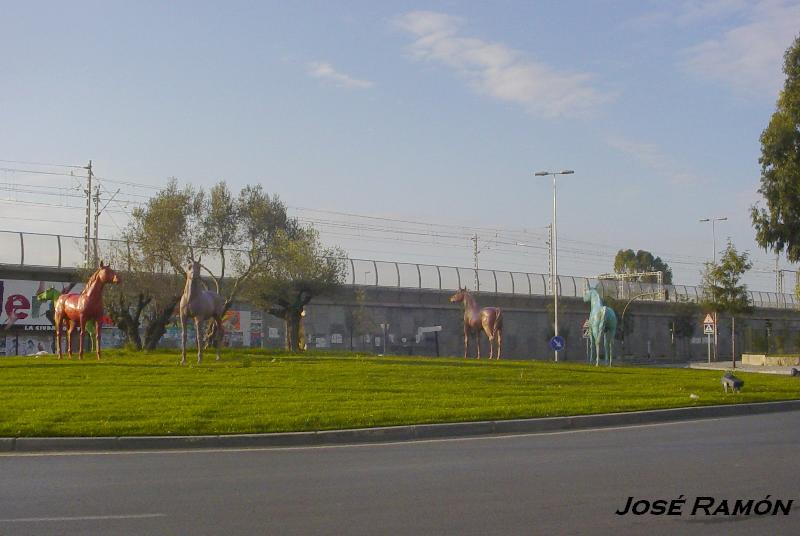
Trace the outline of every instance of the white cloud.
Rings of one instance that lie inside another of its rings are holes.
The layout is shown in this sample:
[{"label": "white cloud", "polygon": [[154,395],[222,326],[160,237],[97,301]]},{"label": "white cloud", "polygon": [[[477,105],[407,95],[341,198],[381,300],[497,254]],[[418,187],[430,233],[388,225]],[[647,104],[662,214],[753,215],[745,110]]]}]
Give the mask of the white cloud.
[{"label": "white cloud", "polygon": [[522,105],[528,112],[548,117],[581,115],[610,100],[613,96],[595,89],[591,84],[592,76],[586,73],[572,73],[555,69],[543,63],[527,59],[522,53],[503,44],[459,35],[461,19],[445,14],[426,11],[414,11],[400,17],[395,21],[399,27],[413,35],[417,40],[409,47],[413,55],[420,59],[440,63],[454,70],[466,79],[470,86],[477,92],[505,101]]},{"label": "white cloud", "polygon": [[622,29],[630,29],[642,32],[648,32],[668,24],[683,27],[709,22],[718,22],[725,18],[737,16],[747,12],[752,3],[752,0],[687,0],[682,2],[662,2],[657,9],[644,11],[624,21],[622,25]]},{"label": "white cloud", "polygon": [[678,20],[683,23],[694,23],[736,14],[746,10],[750,3],[748,0],[690,0],[683,3],[680,7],[680,11],[678,16]]},{"label": "white cloud", "polygon": [[605,141],[611,147],[632,158],[644,167],[667,179],[674,184],[685,184],[702,182],[700,178],[688,172],[676,161],[663,153],[657,145],[643,142],[633,141],[617,136],[608,136]]},{"label": "white cloud", "polygon": [[309,76],[326,80],[333,82],[337,86],[349,89],[368,89],[374,87],[374,82],[367,80],[357,79],[338,71],[328,63],[320,62],[313,62],[308,64],[308,72]]},{"label": "white cloud", "polygon": [[784,77],[782,73],[783,54],[800,31],[800,3],[775,0],[763,0],[755,4],[744,14],[745,21],[721,35],[684,50],[683,66],[698,76],[726,84],[741,92],[776,96],[783,83]]}]

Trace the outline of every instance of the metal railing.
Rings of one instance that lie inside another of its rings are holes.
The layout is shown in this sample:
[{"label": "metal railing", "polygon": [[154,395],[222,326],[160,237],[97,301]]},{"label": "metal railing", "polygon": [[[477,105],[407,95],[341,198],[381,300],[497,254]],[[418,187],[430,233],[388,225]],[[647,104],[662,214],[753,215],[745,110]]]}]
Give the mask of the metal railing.
[{"label": "metal railing", "polygon": [[[536,296],[552,295],[548,274],[478,269],[472,268],[347,258],[343,260],[346,267],[345,283],[349,285],[440,290],[447,291],[464,287],[473,292]],[[66,235],[0,231],[0,264],[24,267],[76,268],[84,266],[85,245],[84,238]],[[566,297],[582,297],[585,289],[591,284],[601,290],[602,295],[620,299],[628,299],[639,294],[663,291],[668,302],[684,301],[697,302],[703,297],[701,287],[682,285],[658,285],[654,283],[628,281],[621,285],[616,281],[600,280],[596,278],[560,275],[558,279],[559,295]],[[794,295],[760,291],[747,291],[754,307],[785,309],[798,309],[798,301]],[[97,248],[101,253],[115,247],[120,251],[130,250],[128,243],[119,240],[99,239]],[[219,257],[212,252],[203,253],[203,263],[213,272],[218,273],[221,265]],[[643,301],[657,301],[653,298]],[[238,250],[229,250],[235,254]]]}]

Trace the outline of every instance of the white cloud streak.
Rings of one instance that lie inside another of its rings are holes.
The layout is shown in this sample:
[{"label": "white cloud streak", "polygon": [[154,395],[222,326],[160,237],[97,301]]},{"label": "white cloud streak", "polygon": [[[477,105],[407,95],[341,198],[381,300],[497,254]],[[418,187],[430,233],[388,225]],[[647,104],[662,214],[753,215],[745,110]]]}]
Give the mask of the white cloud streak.
[{"label": "white cloud streak", "polygon": [[633,141],[616,136],[609,136],[605,141],[611,147],[630,157],[644,167],[665,178],[674,184],[684,184],[701,182],[699,178],[683,169],[676,161],[663,153],[656,144]]},{"label": "white cloud streak", "polygon": [[413,11],[396,19],[396,25],[416,38],[410,49],[414,57],[422,60],[436,62],[452,69],[462,76],[476,92],[501,100],[518,104],[530,113],[544,117],[577,116],[583,115],[612,99],[612,95],[596,90],[591,84],[592,78],[590,74],[560,71],[545,64],[527,59],[522,53],[503,44],[459,35],[461,19],[445,14],[426,11]]},{"label": "white cloud streak", "polygon": [[336,86],[348,89],[370,89],[375,85],[372,81],[354,78],[344,73],[338,71],[328,63],[322,62],[312,62],[308,64],[308,75],[314,78],[322,79],[331,82]]},{"label": "white cloud streak", "polygon": [[[800,31],[800,3],[775,0],[762,0],[743,12],[744,22],[721,35],[684,50],[682,66],[697,76],[726,84],[739,92],[751,94],[768,94],[776,96],[783,83],[782,65],[784,52]],[[741,8],[739,2],[731,2]]]}]

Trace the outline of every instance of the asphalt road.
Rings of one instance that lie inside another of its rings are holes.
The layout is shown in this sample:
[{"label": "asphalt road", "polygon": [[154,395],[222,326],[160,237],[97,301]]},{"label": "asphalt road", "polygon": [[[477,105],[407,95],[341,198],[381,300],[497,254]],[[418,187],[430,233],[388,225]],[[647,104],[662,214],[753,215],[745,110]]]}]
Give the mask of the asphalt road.
[{"label": "asphalt road", "polygon": [[[798,534],[800,505],[794,505],[789,516],[723,516],[689,515],[696,496],[710,496],[722,500],[775,498],[800,502],[800,412],[785,413],[645,426],[532,435],[475,438],[372,445],[251,450],[144,452],[93,454],[0,455],[0,535],[29,534],[196,534],[392,534],[549,534]],[[629,498],[670,500],[682,495],[687,499],[682,516],[616,515]]]}]

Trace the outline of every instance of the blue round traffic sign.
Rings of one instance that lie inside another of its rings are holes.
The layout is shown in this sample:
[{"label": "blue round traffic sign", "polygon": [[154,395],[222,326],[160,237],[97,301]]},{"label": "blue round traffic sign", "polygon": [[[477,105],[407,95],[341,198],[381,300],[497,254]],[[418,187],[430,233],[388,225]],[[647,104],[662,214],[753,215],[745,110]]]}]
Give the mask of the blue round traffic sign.
[{"label": "blue round traffic sign", "polygon": [[565,339],[561,336],[555,336],[550,339],[549,344],[550,348],[555,351],[559,351],[564,349],[565,345]]}]

